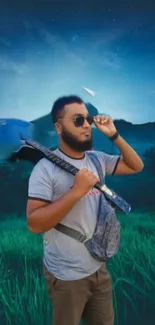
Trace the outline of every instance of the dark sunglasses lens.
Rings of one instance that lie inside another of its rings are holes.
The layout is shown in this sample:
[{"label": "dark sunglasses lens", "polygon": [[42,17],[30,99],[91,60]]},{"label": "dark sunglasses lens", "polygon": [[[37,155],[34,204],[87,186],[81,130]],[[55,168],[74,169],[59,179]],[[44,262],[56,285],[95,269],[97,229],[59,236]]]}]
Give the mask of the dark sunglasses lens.
[{"label": "dark sunglasses lens", "polygon": [[[74,122],[74,125],[77,127],[81,127],[84,123],[85,118],[83,116],[80,116],[76,117],[76,118]],[[91,125],[93,122],[93,116],[87,116],[86,118],[87,122]]]},{"label": "dark sunglasses lens", "polygon": [[88,123],[91,125],[93,122],[93,116],[89,116],[86,118]]},{"label": "dark sunglasses lens", "polygon": [[76,117],[76,118],[74,122],[75,126],[78,127],[82,126],[84,123],[84,117],[83,116],[80,116]]}]

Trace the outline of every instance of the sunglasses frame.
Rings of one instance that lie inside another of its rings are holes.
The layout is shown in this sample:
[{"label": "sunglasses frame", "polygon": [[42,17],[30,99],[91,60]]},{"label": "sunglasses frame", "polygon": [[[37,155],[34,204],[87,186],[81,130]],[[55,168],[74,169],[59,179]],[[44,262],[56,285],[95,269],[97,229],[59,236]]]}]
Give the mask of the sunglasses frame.
[{"label": "sunglasses frame", "polygon": [[[86,117],[80,115],[80,116],[75,117],[73,120],[75,126],[78,127],[82,127],[85,121],[86,120],[89,125],[92,125],[93,121],[93,116],[89,115]],[[79,119],[80,120],[81,118],[81,125],[80,123],[78,124],[77,120]]]},{"label": "sunglasses frame", "polygon": [[[90,125],[92,125],[94,118],[92,115],[85,116],[87,117],[81,115],[77,115],[72,121],[73,121],[75,127],[82,127],[86,119],[88,121],[86,122]],[[83,121],[80,123],[83,123],[79,125],[76,123],[77,119],[81,119]],[[65,119],[65,117],[58,117],[57,121],[58,120],[61,119]]]}]

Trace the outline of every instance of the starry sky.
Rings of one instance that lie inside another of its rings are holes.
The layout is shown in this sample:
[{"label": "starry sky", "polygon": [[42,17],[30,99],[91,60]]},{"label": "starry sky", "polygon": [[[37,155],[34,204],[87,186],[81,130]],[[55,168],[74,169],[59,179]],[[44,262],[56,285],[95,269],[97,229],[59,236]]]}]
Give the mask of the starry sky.
[{"label": "starry sky", "polygon": [[[29,121],[49,113],[53,102],[58,96],[69,94],[76,94],[82,97],[85,101],[89,101],[98,108],[101,114],[108,114],[114,118],[121,118],[136,124],[155,121],[155,6],[151,0],[120,1],[112,0],[106,1],[96,0],[91,2],[83,0],[60,0],[1,0],[0,7],[0,117],[12,117],[24,119]],[[83,91],[82,87],[86,87],[96,92],[95,97],[91,97]]]}]

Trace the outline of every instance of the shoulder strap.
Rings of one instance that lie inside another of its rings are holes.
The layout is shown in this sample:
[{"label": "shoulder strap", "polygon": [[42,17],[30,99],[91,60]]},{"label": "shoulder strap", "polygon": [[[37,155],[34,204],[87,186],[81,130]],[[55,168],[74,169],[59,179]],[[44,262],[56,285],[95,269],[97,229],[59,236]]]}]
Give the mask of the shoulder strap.
[{"label": "shoulder strap", "polygon": [[61,223],[58,223],[54,228],[58,231],[72,238],[77,240],[82,243],[85,243],[89,238],[85,235],[78,231],[65,225]]},{"label": "shoulder strap", "polygon": [[91,151],[85,153],[90,157],[90,158],[94,164],[97,170],[99,175],[100,183],[101,184],[103,185],[104,181],[103,173],[101,164],[97,156],[97,153],[94,151],[89,152]]},{"label": "shoulder strap", "polygon": [[[83,243],[88,240],[88,237],[85,235],[84,235],[78,231],[67,226],[62,224],[63,223],[60,223],[55,226],[55,229],[79,241],[82,243]],[[95,152],[87,152],[86,154],[88,155],[94,164],[97,170],[99,175],[100,183],[103,185],[104,180],[103,177],[102,167],[100,162]]]},{"label": "shoulder strap", "polygon": [[[103,186],[104,182],[104,178],[102,168],[102,166],[96,152],[94,151],[88,151],[90,152],[86,152],[86,153],[90,158],[96,167],[96,168],[98,172],[100,181],[99,182],[100,186]],[[107,202],[112,206],[113,204],[110,200],[110,198],[106,196],[104,192],[102,196],[101,194],[101,200],[102,200],[104,196],[104,198],[106,201]]]}]

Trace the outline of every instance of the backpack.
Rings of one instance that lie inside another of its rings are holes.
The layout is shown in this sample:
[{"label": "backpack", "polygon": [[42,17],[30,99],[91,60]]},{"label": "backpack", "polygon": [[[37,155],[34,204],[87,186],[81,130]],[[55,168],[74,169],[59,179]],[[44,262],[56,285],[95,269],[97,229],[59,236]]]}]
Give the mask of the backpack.
[{"label": "backpack", "polygon": [[[98,261],[102,262],[106,262],[110,258],[116,254],[119,248],[120,240],[120,223],[117,218],[114,208],[103,194],[100,194],[99,202],[99,206],[96,226],[93,234],[91,238],[89,238],[85,235],[74,229],[60,223],[55,226],[55,229],[75,239],[84,244],[87,249],[92,256]],[[103,185],[104,181],[101,163],[100,162],[95,152],[91,151],[86,153],[90,158],[96,167],[98,172],[101,185]]]}]

